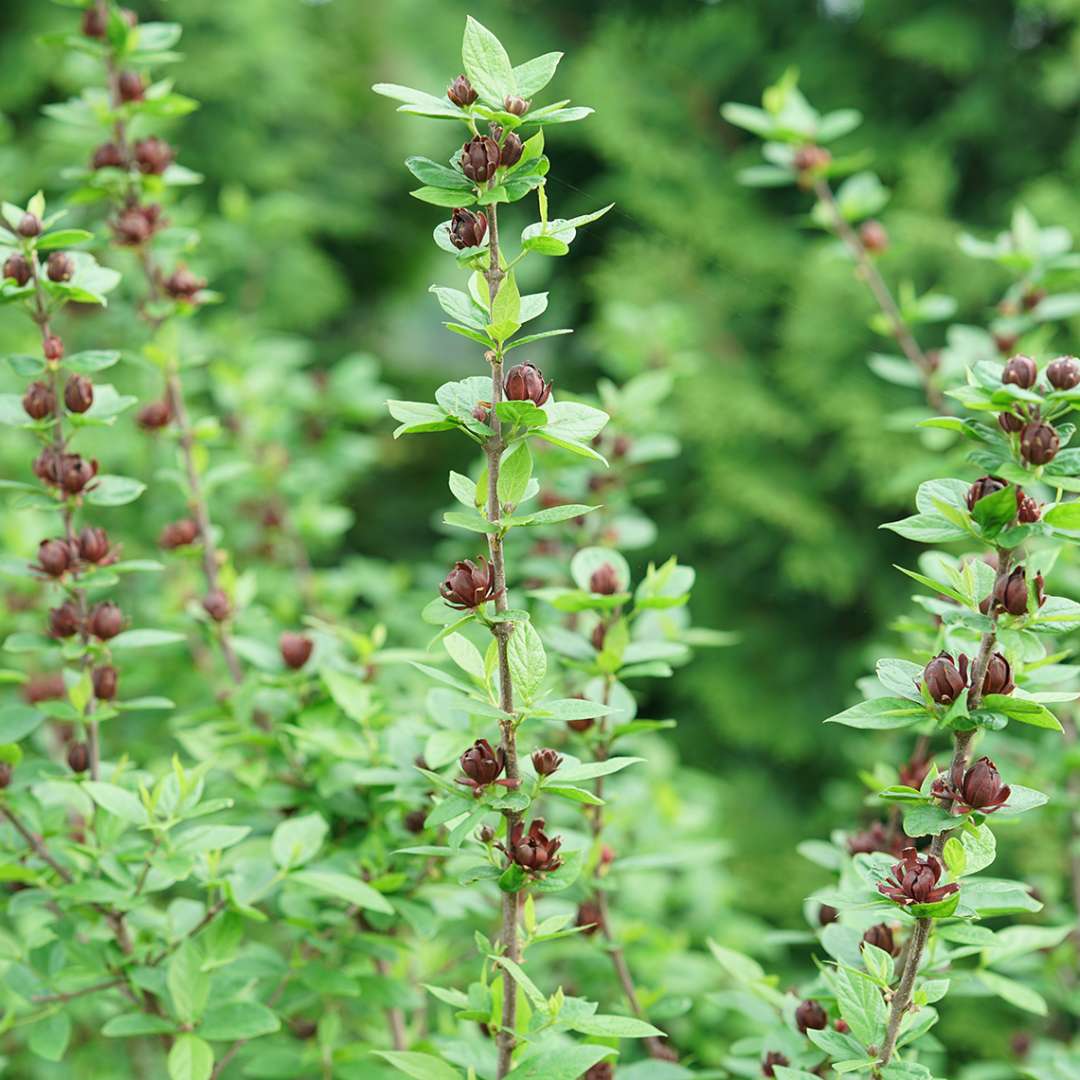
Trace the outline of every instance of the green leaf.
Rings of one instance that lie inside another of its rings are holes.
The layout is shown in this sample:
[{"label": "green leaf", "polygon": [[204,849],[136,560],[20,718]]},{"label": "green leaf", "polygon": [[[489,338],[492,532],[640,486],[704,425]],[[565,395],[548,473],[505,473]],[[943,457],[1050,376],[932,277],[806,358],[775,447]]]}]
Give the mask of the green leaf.
[{"label": "green leaf", "polygon": [[28,705],[18,704],[12,704],[0,708],[0,744],[17,743],[38,728],[44,720],[44,714]]},{"label": "green leaf", "polygon": [[666,1037],[665,1033],[647,1022],[631,1017],[606,1014],[595,1014],[569,1022],[568,1027],[584,1035],[599,1037],[624,1038]]},{"label": "green leaf", "polygon": [[1058,731],[1063,730],[1059,721],[1046,707],[1038,702],[1012,695],[988,694],[981,699],[980,708],[1005,715],[1014,720],[1033,726]]},{"label": "green leaf", "polygon": [[993,538],[1016,518],[1016,489],[1010,485],[994,493],[986,496],[977,501],[971,511],[973,519],[978,523],[986,537]]},{"label": "green leaf", "polygon": [[[424,184],[436,188],[471,191],[473,184],[463,174],[452,168],[435,162],[423,156],[411,156],[405,160],[406,166],[413,175]],[[460,202],[453,205],[459,206]]]},{"label": "green leaf", "polygon": [[495,35],[471,16],[467,16],[462,48],[462,59],[466,74],[481,98],[494,107],[501,109],[505,98],[518,93],[513,69],[506,51]]},{"label": "green leaf", "polygon": [[440,119],[462,120],[464,115],[463,111],[443,97],[437,97],[422,91],[396,84],[378,83],[371,88],[375,93],[404,102],[397,111],[406,113]]},{"label": "green leaf", "polygon": [[440,187],[425,186],[408,192],[412,197],[431,205],[450,208],[471,206],[478,200],[471,192],[463,192],[459,190],[450,190]]},{"label": "green leaf", "polygon": [[271,852],[276,865],[283,868],[299,866],[313,859],[322,846],[329,829],[328,824],[318,812],[305,815],[290,818],[281,822],[275,827],[271,841]]},{"label": "green leaf", "polygon": [[130,792],[114,784],[97,781],[85,781],[82,786],[98,806],[119,818],[132,824],[141,825],[146,823],[148,817],[147,812],[138,798]]},{"label": "green leaf", "polygon": [[281,1028],[280,1020],[272,1010],[262,1003],[240,1001],[214,1007],[199,1027],[198,1034],[206,1040],[224,1040],[251,1039],[276,1032]]},{"label": "green leaf", "polygon": [[546,784],[542,789],[544,794],[560,797],[576,803],[595,806],[604,805],[604,801],[586,789],[571,786],[555,784]]},{"label": "green leaf", "polygon": [[342,873],[326,870],[311,869],[296,872],[290,875],[290,880],[299,883],[320,893],[340,899],[365,909],[377,911],[387,914],[394,914],[393,908],[383,895],[366,883]]},{"label": "green leaf", "polygon": [[978,972],[976,978],[993,993],[1016,1007],[1040,1016],[1047,1016],[1048,1009],[1045,999],[1033,989],[1025,984],[984,969]]},{"label": "green leaf", "polygon": [[94,505],[114,507],[128,504],[136,500],[146,490],[146,484],[129,477],[105,475],[96,478],[86,495],[86,501]]},{"label": "green leaf", "polygon": [[440,1059],[425,1053],[402,1051],[374,1051],[375,1056],[380,1057],[397,1069],[415,1080],[461,1080],[462,1074],[457,1070]]},{"label": "green leaf", "polygon": [[506,1075],[506,1080],[577,1080],[594,1065],[613,1056],[614,1052],[610,1046],[574,1045],[555,1048],[539,1047],[526,1052],[526,1056]]},{"label": "green leaf", "polygon": [[166,985],[177,1016],[183,1021],[189,1023],[197,1021],[202,1015],[208,999],[210,987],[210,976],[202,970],[202,949],[189,938],[170,957],[166,971]]},{"label": "green leaf", "polygon": [[1068,530],[1080,530],[1080,498],[1069,502],[1059,504],[1051,507],[1044,512],[1042,516],[1044,522],[1059,529]]},{"label": "green leaf", "polygon": [[141,628],[124,631],[109,641],[110,648],[114,650],[137,649],[177,644],[186,641],[185,636],[179,632],[148,628]]},{"label": "green leaf", "polygon": [[102,1030],[102,1034],[107,1037],[133,1037],[168,1033],[174,1030],[174,1024],[168,1018],[139,1012],[134,1012],[113,1017],[107,1021]]},{"label": "green leaf", "polygon": [[547,669],[547,659],[543,644],[539,634],[530,621],[516,626],[508,641],[508,657],[515,697],[526,703],[530,702],[544,681]]},{"label": "green leaf", "polygon": [[66,1011],[57,1011],[34,1024],[30,1031],[28,1044],[33,1053],[49,1061],[60,1062],[63,1058],[69,1043],[72,1029],[71,1018]]},{"label": "green leaf", "polygon": [[557,775],[559,783],[578,783],[582,781],[612,774],[617,772],[633,764],[641,762],[644,758],[634,757],[615,757],[601,761],[581,764],[574,766],[567,765],[560,769]]},{"label": "green leaf", "polygon": [[486,330],[496,341],[501,342],[512,336],[521,327],[522,302],[514,273],[510,272],[503,277],[491,308],[491,321]]},{"label": "green leaf", "polygon": [[544,88],[550,82],[563,55],[561,52],[550,52],[535,58],[513,68],[513,75],[518,95],[527,100]]},{"label": "green leaf", "polygon": [[926,543],[938,543],[961,539],[967,539],[970,535],[968,531],[938,513],[926,513],[913,515],[903,519],[882,524],[880,528],[890,530],[909,540]]},{"label": "green leaf", "polygon": [[899,698],[882,697],[870,699],[828,718],[824,723],[838,723],[859,729],[882,730],[906,727],[918,722],[929,715],[925,707],[912,701]]},{"label": "green leaf", "polygon": [[204,1040],[193,1034],[186,1033],[179,1036],[170,1050],[167,1062],[168,1066],[169,1080],[209,1080],[213,1071],[214,1059],[212,1049]]},{"label": "green leaf", "polygon": [[497,488],[498,496],[501,504],[515,505],[520,502],[527,490],[533,467],[531,455],[527,441],[521,441],[504,457],[500,465]]}]

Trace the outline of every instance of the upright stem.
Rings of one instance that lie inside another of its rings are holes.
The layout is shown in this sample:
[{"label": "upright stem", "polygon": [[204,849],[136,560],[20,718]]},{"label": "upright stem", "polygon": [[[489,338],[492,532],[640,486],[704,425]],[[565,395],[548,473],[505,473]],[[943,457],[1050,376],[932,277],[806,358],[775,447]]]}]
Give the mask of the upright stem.
[{"label": "upright stem", "polygon": [[[489,423],[494,433],[485,444],[488,472],[487,515],[489,522],[498,523],[501,518],[498,484],[501,458],[504,446],[497,406],[503,399],[503,356],[500,350],[487,353],[492,375],[491,406]],[[501,721],[501,744],[505,757],[505,772],[508,779],[519,779],[515,726],[512,717],[514,709],[513,689],[508,654],[508,641],[513,628],[511,623],[499,622],[493,626],[498,659],[500,707],[508,718]],[[516,1043],[517,983],[504,971],[503,980],[502,1022],[496,1038],[498,1050],[498,1080],[502,1080],[510,1070],[513,1049]],[[503,894],[501,940],[504,956],[520,964],[521,954],[518,932],[519,914],[519,893]],[[489,292],[489,303],[492,307],[505,273],[501,267],[496,203],[489,207],[489,265],[485,274]],[[488,534],[489,552],[492,563],[496,611],[500,613],[507,611],[506,576],[502,535],[499,531]],[[504,814],[508,836],[521,817],[516,811],[506,810]]]},{"label": "upright stem", "polygon": [[[887,1065],[892,1058],[903,1017],[910,1005],[916,977],[932,926],[932,918],[918,919],[907,949],[906,960],[899,985],[893,996],[886,1028],[886,1037],[880,1052],[880,1066]],[[983,693],[983,685],[996,642],[996,614],[992,614],[992,627],[982,635],[979,650],[971,672],[968,711],[976,709],[980,704]],[[962,781],[976,729],[956,731],[954,738],[954,751],[949,771],[951,785],[956,786]],[[936,835],[931,843],[930,854],[940,860],[951,830],[945,830]],[[998,549],[998,573],[1007,573],[1012,553],[1004,549]]]},{"label": "upright stem", "polygon": [[934,364],[919,345],[885,282],[857,233],[845,219],[826,180],[819,178],[814,182],[814,192],[829,212],[833,228],[855,261],[861,278],[866,282],[878,305],[889,321],[894,337],[907,358],[922,375],[927,402],[934,408],[940,410],[944,404],[941,392],[931,384],[930,378],[934,370]]}]

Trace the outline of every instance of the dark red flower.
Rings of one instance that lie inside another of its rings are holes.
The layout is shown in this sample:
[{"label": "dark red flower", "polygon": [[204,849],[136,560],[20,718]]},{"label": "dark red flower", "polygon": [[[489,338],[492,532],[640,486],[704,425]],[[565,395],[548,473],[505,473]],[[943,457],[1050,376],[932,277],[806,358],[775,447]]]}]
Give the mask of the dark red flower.
[{"label": "dark red flower", "polygon": [[957,795],[956,809],[961,813],[977,811],[987,815],[1005,806],[1011,794],[1011,788],[1002,782],[1001,776],[992,760],[985,756],[978,760],[965,771]]},{"label": "dark red flower", "polygon": [[306,664],[312,653],[315,644],[310,638],[302,634],[294,632],[283,632],[279,640],[279,649],[284,663],[293,670],[298,670]]},{"label": "dark red flower", "polygon": [[117,91],[122,102],[129,103],[143,101],[145,86],[145,81],[141,74],[134,71],[128,70],[120,73],[117,78]]},{"label": "dark red flower", "polygon": [[215,621],[220,623],[228,619],[231,613],[231,604],[228,597],[224,591],[218,588],[209,591],[203,599],[202,605],[207,614]]},{"label": "dark red flower", "polygon": [[13,279],[20,288],[27,285],[32,278],[33,272],[30,263],[23,254],[17,252],[10,255],[3,264],[3,275],[5,279]]},{"label": "dark red flower", "polygon": [[38,550],[38,560],[35,569],[47,576],[60,577],[74,565],[78,554],[67,541],[62,539],[48,539],[40,542]]},{"label": "dark red flower", "polygon": [[485,183],[493,177],[499,165],[500,149],[495,140],[487,136],[477,135],[462,146],[461,165],[464,175],[475,183]]},{"label": "dark red flower", "polygon": [[172,147],[165,141],[155,136],[150,136],[135,142],[134,147],[134,156],[135,162],[140,171],[149,175],[162,175],[172,163],[175,157],[175,153]]},{"label": "dark red flower", "polygon": [[151,402],[141,407],[136,415],[136,421],[140,428],[148,431],[161,429],[169,424],[172,417],[170,404],[165,400]]},{"label": "dark red flower", "polygon": [[96,605],[89,614],[88,629],[91,634],[102,640],[108,640],[118,635],[124,627],[124,618],[120,608],[113,601],[106,601]]},{"label": "dark red flower", "polygon": [[920,856],[914,847],[908,847],[901,853],[901,861],[895,864],[890,877],[878,885],[879,892],[905,907],[914,904],[935,904],[960,890],[957,884],[937,885],[944,869],[938,857],[929,854]]},{"label": "dark red flower", "polygon": [[84,11],[82,22],[82,31],[85,36],[93,38],[105,38],[108,26],[108,11],[95,4]]},{"label": "dark red flower", "polygon": [[795,1010],[795,1022],[800,1033],[805,1034],[808,1029],[822,1030],[827,1027],[828,1021],[827,1013],[818,1001],[811,1000],[803,1000]]},{"label": "dark red flower", "polygon": [[833,906],[826,904],[822,904],[818,910],[818,921],[820,926],[825,926],[837,921],[839,917],[839,911]]},{"label": "dark red flower", "polygon": [[61,459],[60,466],[59,485],[68,495],[74,495],[82,492],[98,473],[98,464],[96,460],[89,461],[76,454],[64,454]]},{"label": "dark red flower", "polygon": [[86,376],[79,374],[72,374],[67,381],[64,392],[65,405],[70,412],[80,414],[89,410],[93,403],[94,397],[93,383]]},{"label": "dark red flower", "polygon": [[90,767],[90,756],[88,746],[84,743],[75,743],[69,748],[67,756],[67,761],[71,770],[76,773],[83,773]]},{"label": "dark red flower", "polygon": [[106,142],[95,149],[91,161],[91,168],[95,170],[106,168],[123,168],[126,163],[123,150],[119,145],[113,142]]},{"label": "dark red flower", "polygon": [[1031,524],[1037,522],[1041,516],[1041,506],[1034,498],[1024,493],[1023,489],[1018,487],[1016,491],[1017,509],[1017,521],[1022,524]]},{"label": "dark red flower", "polygon": [[612,564],[604,563],[590,575],[589,586],[591,593],[605,595],[614,595],[619,591],[620,581],[616,570]]},{"label": "dark red flower", "polygon": [[532,752],[531,759],[534,768],[538,775],[544,776],[553,774],[559,768],[563,759],[555,750],[548,748],[540,748]]},{"label": "dark red flower", "polygon": [[472,104],[477,100],[478,96],[470,81],[465,75],[461,74],[454,79],[447,91],[447,96],[451,102],[460,107],[465,107]]},{"label": "dark red flower", "polygon": [[511,789],[520,786],[520,780],[506,778],[498,779],[506,766],[505,750],[500,746],[496,751],[486,739],[479,739],[461,754],[459,761],[465,777],[457,778],[457,782],[472,788],[474,796],[479,797],[487,786],[495,784]]},{"label": "dark red flower", "polygon": [[194,302],[197,294],[206,288],[207,283],[206,279],[196,275],[188,269],[185,265],[181,264],[163,281],[163,286],[166,292],[172,299]]},{"label": "dark red flower", "polygon": [[896,843],[883,823],[875,820],[866,830],[848,835],[846,844],[848,851],[851,855],[862,854],[871,854],[877,852],[895,852]]},{"label": "dark red flower", "polygon": [[502,140],[500,155],[500,165],[508,168],[514,166],[522,157],[524,145],[520,137],[514,132],[508,132]]},{"label": "dark red flower", "polygon": [[935,703],[947,705],[951,704],[959,697],[966,687],[967,681],[967,656],[960,655],[959,668],[950,654],[943,652],[932,659],[925,667],[923,673],[923,682]]},{"label": "dark red flower", "polygon": [[525,114],[529,109],[531,102],[515,95],[509,95],[504,98],[503,106],[505,111],[519,117]]},{"label": "dark red flower", "polygon": [[763,1076],[771,1078],[775,1077],[775,1066],[788,1067],[790,1064],[789,1059],[781,1053],[776,1051],[769,1051],[763,1059],[761,1069]]},{"label": "dark red flower", "polygon": [[1011,412],[1004,412],[998,415],[998,421],[999,425],[1005,433],[1015,434],[1023,429],[1025,421]]},{"label": "dark red flower", "polygon": [[1008,486],[1008,482],[997,476],[988,475],[978,478],[970,487],[966,496],[966,502],[969,510],[973,510],[976,503],[986,496],[994,494]]},{"label": "dark red flower", "polygon": [[189,545],[195,542],[199,534],[199,530],[195,521],[189,518],[185,518],[168,524],[162,529],[158,539],[159,546],[166,550],[170,550]]},{"label": "dark red flower", "polygon": [[33,238],[40,235],[43,227],[40,217],[33,213],[27,211],[22,217],[17,228],[18,234],[25,238]]},{"label": "dark red flower", "polygon": [[38,380],[30,384],[23,396],[22,403],[24,411],[34,420],[40,420],[54,414],[56,410],[56,397],[51,387],[45,383]]},{"label": "dark red flower", "polygon": [[117,694],[118,672],[116,668],[110,665],[105,665],[94,669],[92,673],[92,683],[95,697],[100,700],[113,700]]},{"label": "dark red flower", "polygon": [[167,223],[159,204],[141,205],[137,204],[124,209],[111,222],[116,242],[123,246],[139,246],[148,240]]},{"label": "dark red flower", "polygon": [[1050,424],[1040,421],[1032,421],[1024,425],[1020,437],[1020,448],[1022,457],[1029,463],[1042,466],[1053,460],[1060,447],[1060,438],[1055,428]]},{"label": "dark red flower", "polygon": [[102,565],[114,560],[113,552],[106,531],[99,527],[86,526],[80,532],[78,536],[79,555],[85,562]]},{"label": "dark red flower", "polygon": [[603,929],[603,915],[600,905],[591,899],[582,902],[578,909],[575,921],[575,925],[581,929],[584,934],[590,936]]},{"label": "dark red flower", "polygon": [[47,256],[46,271],[49,280],[55,283],[68,282],[75,274],[75,263],[71,256],[61,251],[53,251]]},{"label": "dark red flower", "polygon": [[880,254],[887,249],[889,241],[887,231],[879,221],[871,219],[864,222],[859,228],[859,238],[864,248],[872,254]]},{"label": "dark red flower", "polygon": [[886,952],[895,957],[899,955],[900,950],[895,941],[893,930],[888,924],[880,923],[872,926],[863,933],[862,941],[872,945]]},{"label": "dark red flower", "polygon": [[516,401],[530,401],[538,407],[543,406],[549,398],[552,384],[544,381],[541,371],[533,364],[526,362],[513,367],[507,372],[504,383],[504,392],[507,400]]},{"label": "dark red flower", "polygon": [[81,623],[78,607],[71,601],[66,601],[59,606],[49,610],[49,635],[55,638],[65,638],[73,636],[80,631]]},{"label": "dark red flower", "polygon": [[1003,384],[1013,384],[1025,389],[1030,389],[1036,382],[1038,370],[1034,360],[1024,355],[1016,355],[1009,359],[1003,367],[1001,379]]},{"label": "dark red flower", "polygon": [[559,837],[549,838],[544,832],[545,822],[541,817],[532,821],[526,835],[523,821],[516,822],[511,831],[509,847],[498,846],[512,861],[530,873],[544,873],[556,870],[563,864],[557,853],[562,844]]},{"label": "dark red flower", "polygon": [[826,149],[812,144],[800,147],[794,155],[793,162],[796,170],[800,173],[809,173],[823,170],[831,161],[833,155]]},{"label": "dark red flower", "polygon": [[1014,616],[1020,616],[1027,613],[1029,604],[1029,591],[1024,567],[1018,566],[1009,573],[998,575],[991,596],[991,610],[1007,613]]},{"label": "dark red flower", "polygon": [[1062,356],[1050,363],[1046,369],[1047,379],[1056,390],[1069,390],[1080,384],[1080,363],[1075,356]]},{"label": "dark red flower", "polygon": [[459,560],[439,588],[440,594],[448,605],[459,610],[475,609],[496,598],[498,594],[495,588],[494,575],[494,566],[486,562],[484,556],[478,556],[476,564],[471,560]]},{"label": "dark red flower", "polygon": [[990,657],[983,683],[982,695],[995,694],[1010,694],[1015,687],[1009,662],[1002,653],[996,652]]},{"label": "dark red flower", "polygon": [[463,208],[455,208],[452,212],[452,216],[448,229],[452,245],[461,250],[482,245],[488,229],[488,219],[482,211],[473,212]]},{"label": "dark red flower", "polygon": [[23,698],[30,704],[35,704],[41,701],[60,699],[66,697],[67,691],[63,671],[31,675],[23,686]]},{"label": "dark red flower", "polygon": [[920,757],[913,757],[898,769],[900,785],[920,789],[924,780],[930,769],[931,763],[930,758]]},{"label": "dark red flower", "polygon": [[42,348],[45,359],[49,361],[58,361],[63,358],[65,350],[63,340],[58,336],[54,334],[47,337],[43,342]]}]

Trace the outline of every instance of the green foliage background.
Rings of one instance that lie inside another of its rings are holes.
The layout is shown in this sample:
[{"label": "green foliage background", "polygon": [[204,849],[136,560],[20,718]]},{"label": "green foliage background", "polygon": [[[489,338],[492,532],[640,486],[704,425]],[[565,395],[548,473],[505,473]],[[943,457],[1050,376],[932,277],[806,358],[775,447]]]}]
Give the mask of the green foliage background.
[{"label": "green foliage background", "polygon": [[[725,890],[741,912],[780,928],[798,923],[801,901],[825,876],[794,853],[797,841],[859,820],[858,792],[836,781],[866,752],[859,734],[821,733],[820,720],[848,703],[911,590],[888,565],[911,558],[910,545],[876,526],[907,512],[915,483],[942,468],[932,442],[916,452],[903,414],[914,398],[868,371],[870,300],[827,240],[805,228],[805,196],[740,188],[734,173],[758,159],[755,142],[720,119],[722,101],[751,101],[788,66],[799,66],[806,95],[823,108],[858,105],[867,121],[842,149],[873,148],[873,164],[895,193],[885,216],[895,247],[882,261],[883,273],[957,296],[960,321],[981,319],[1007,282],[996,269],[962,258],[955,245],[961,228],[1000,230],[1020,200],[1041,220],[1080,229],[1080,150],[1075,122],[1080,86],[1076,0],[965,3],[756,0],[579,3],[568,0],[396,0],[392,3],[191,0],[137,4],[142,18],[180,18],[186,27],[178,88],[203,102],[176,137],[185,163],[207,176],[177,216],[210,217],[203,231],[203,267],[229,303],[205,316],[209,333],[230,342],[229,364],[267,372],[266,388],[280,387],[274,372],[300,361],[324,370],[353,352],[375,357],[380,371],[340,382],[337,406],[363,422],[382,416],[381,378],[409,399],[474,369],[475,347],[446,339],[425,287],[439,276],[430,209],[406,196],[408,153],[439,155],[443,132],[432,122],[403,123],[368,87],[381,78],[432,88],[445,85],[466,11],[495,29],[515,56],[565,49],[559,90],[598,109],[588,123],[565,128],[548,186],[554,213],[567,217],[615,200],[616,210],[582,236],[569,257],[528,271],[585,277],[579,310],[566,310],[571,289],[553,290],[551,325],[578,325],[579,333],[534,347],[532,357],[557,384],[584,391],[604,372],[619,380],[658,365],[679,374],[667,421],[684,443],[681,457],[653,468],[639,496],[664,541],[636,559],[675,551],[696,569],[695,622],[739,631],[739,647],[704,654],[651,701],[646,714],[679,718],[672,737],[685,761],[723,781],[708,788],[713,818],[694,827],[731,845]],[[324,492],[344,487],[352,521],[318,522],[318,498],[309,506],[318,564],[344,559],[361,605],[382,604],[396,588],[432,586],[442,562],[433,511],[444,502],[444,466],[425,439],[391,442],[389,418],[318,461]],[[40,111],[86,81],[79,61],[33,44],[35,34],[70,24],[71,11],[34,0],[7,0],[0,15],[0,188],[18,202],[40,187],[58,193],[58,174],[73,158],[68,134]],[[286,382],[279,415],[259,419],[269,437],[321,409],[299,383]],[[201,388],[226,412],[248,409],[238,380]],[[112,469],[142,451],[133,434],[111,445]],[[702,775],[656,769],[656,784],[707,784]],[[1052,854],[1035,846],[1026,859],[1050,881],[1056,872]],[[0,352],[15,350],[25,329],[0,325]],[[736,920],[713,935],[746,939],[755,923]],[[390,560],[395,576],[365,575],[366,560]],[[684,903],[707,919],[708,900],[690,895]],[[390,628],[408,636],[411,604]],[[5,468],[24,451],[4,448]]]}]

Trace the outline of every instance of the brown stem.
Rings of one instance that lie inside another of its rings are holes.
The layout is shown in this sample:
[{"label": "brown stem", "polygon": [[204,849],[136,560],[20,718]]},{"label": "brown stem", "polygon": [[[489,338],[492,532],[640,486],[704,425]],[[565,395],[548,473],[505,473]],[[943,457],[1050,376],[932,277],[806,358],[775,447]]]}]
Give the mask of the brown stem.
[{"label": "brown stem", "polygon": [[845,219],[826,180],[819,177],[814,183],[815,194],[830,213],[832,226],[856,263],[860,276],[866,283],[879,307],[889,321],[894,337],[907,358],[921,374],[928,404],[939,411],[945,406],[941,392],[930,383],[935,365],[919,345],[885,282],[857,233]]},{"label": "brown stem", "polygon": [[[1067,784],[1067,791],[1069,796],[1068,827],[1066,839],[1067,849],[1069,853],[1069,866],[1074,914],[1077,921],[1076,938],[1080,943],[1080,770],[1073,769],[1070,773]],[[1076,720],[1072,717],[1065,717],[1063,722],[1065,742],[1068,748],[1074,748],[1078,741],[1078,730]]]},{"label": "brown stem", "polygon": [[118,988],[125,984],[125,979],[117,978],[88,986],[78,990],[39,996],[35,996],[32,1000],[35,1004],[65,1003],[78,998],[109,989]]},{"label": "brown stem", "polygon": [[[513,624],[500,622],[493,626],[498,658],[500,708],[509,718],[500,721],[502,749],[504,753],[506,779],[519,780],[515,725],[512,718],[514,708],[513,687],[508,655],[508,644]],[[487,515],[489,522],[498,523],[501,519],[501,509],[498,493],[500,462],[504,446],[497,404],[503,400],[503,366],[501,351],[487,353],[492,377],[490,424],[494,432],[485,445],[488,470]],[[498,1050],[498,1080],[502,1080],[510,1070],[513,1050],[516,1044],[517,983],[504,971],[503,983],[502,1022],[496,1038]],[[517,893],[506,893],[502,900],[502,925],[500,937],[504,955],[520,964],[521,954],[518,931],[519,913],[519,897]],[[489,265],[485,274],[492,308],[505,273],[501,267],[496,203],[489,208]],[[496,612],[503,613],[508,607],[502,532],[488,533],[489,553],[492,562]],[[504,814],[507,837],[520,819],[519,813],[507,810]]]},{"label": "brown stem", "polygon": [[[408,1043],[403,1010],[396,1006],[391,1006],[386,1011],[394,1051],[403,1051],[407,1049]],[[388,978],[390,974],[390,967],[386,960],[381,957],[376,957],[374,963],[375,968],[380,977],[384,979]]]}]

